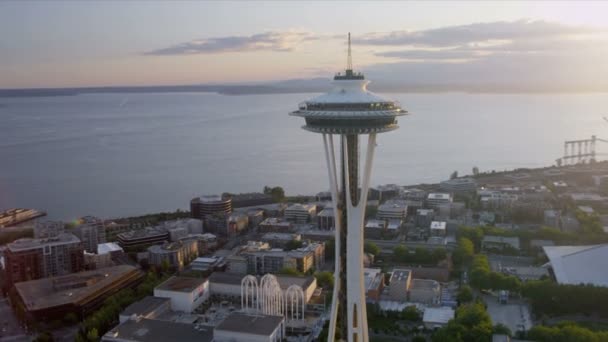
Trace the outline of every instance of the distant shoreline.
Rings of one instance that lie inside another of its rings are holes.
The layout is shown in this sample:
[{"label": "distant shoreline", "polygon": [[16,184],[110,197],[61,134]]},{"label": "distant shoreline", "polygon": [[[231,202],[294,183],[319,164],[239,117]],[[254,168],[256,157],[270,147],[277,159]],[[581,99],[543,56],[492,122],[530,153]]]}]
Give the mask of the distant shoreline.
[{"label": "distant shoreline", "polygon": [[[149,93],[175,93],[198,92],[216,93],[222,95],[254,95],[277,94],[314,93],[326,92],[330,86],[311,85],[295,86],[285,86],[278,85],[187,85],[165,86],[129,86],[66,88],[34,88],[12,89],[0,89],[0,98],[44,97],[73,96],[85,94],[126,94]],[[459,93],[490,94],[575,94],[598,93],[608,93],[608,89],[571,89],[561,88],[547,89],[504,86],[490,85],[485,86],[445,85],[382,85],[374,86],[370,86],[372,91],[387,93],[446,93],[450,92]]]}]

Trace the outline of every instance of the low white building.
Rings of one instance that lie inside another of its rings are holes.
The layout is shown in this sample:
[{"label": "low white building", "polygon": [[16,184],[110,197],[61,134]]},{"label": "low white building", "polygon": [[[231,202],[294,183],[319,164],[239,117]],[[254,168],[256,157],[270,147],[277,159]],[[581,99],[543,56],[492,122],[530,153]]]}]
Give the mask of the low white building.
[{"label": "low white building", "polygon": [[380,220],[389,220],[394,219],[398,220],[402,220],[406,219],[408,207],[406,202],[402,200],[390,200],[379,206],[377,212],[377,218]]},{"label": "low white building", "polygon": [[282,316],[274,316],[233,312],[220,323],[214,330],[214,342],[234,342],[238,341],[257,342],[278,342],[283,341],[286,337],[284,319]]},{"label": "low white building", "polygon": [[430,193],[427,197],[427,205],[432,208],[439,208],[440,205],[445,204],[450,204],[453,200],[452,195],[448,193]]},{"label": "low white building", "polygon": [[440,303],[441,290],[441,286],[437,281],[428,279],[412,279],[409,289],[409,301],[418,303],[429,304],[436,304]]},{"label": "low white building", "polygon": [[302,224],[310,222],[316,215],[316,205],[312,204],[295,204],[285,209],[284,217],[287,221],[295,223]]},{"label": "low white building", "polygon": [[426,329],[434,329],[441,328],[447,325],[450,320],[454,318],[455,314],[454,308],[446,307],[428,307],[424,310],[423,319],[423,323]]},{"label": "low white building", "polygon": [[389,295],[392,300],[401,301],[408,301],[408,291],[410,287],[411,280],[411,270],[407,269],[393,269],[389,282]]},{"label": "low white building", "polygon": [[154,290],[154,297],[169,298],[171,301],[171,307],[173,311],[179,311],[189,313],[191,313],[209,297],[209,283],[208,279],[173,276],[157,286]]},{"label": "low white building", "polygon": [[456,178],[445,181],[440,182],[440,186],[441,190],[449,192],[475,192],[477,188],[477,184],[475,179],[466,177],[464,178]]},{"label": "low white building", "polygon": [[446,231],[447,223],[443,221],[432,221],[430,227],[430,235],[432,236],[445,237],[446,235]]}]

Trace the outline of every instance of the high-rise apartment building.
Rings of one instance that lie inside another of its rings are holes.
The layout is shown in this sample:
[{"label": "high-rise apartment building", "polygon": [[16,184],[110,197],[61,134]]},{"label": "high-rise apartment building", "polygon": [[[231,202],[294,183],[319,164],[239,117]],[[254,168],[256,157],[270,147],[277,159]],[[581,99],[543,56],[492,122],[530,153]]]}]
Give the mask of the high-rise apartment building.
[{"label": "high-rise apartment building", "polygon": [[82,242],[75,235],[67,233],[61,233],[55,237],[43,239],[20,239],[8,244],[5,253],[5,259],[7,283],[9,287],[18,282],[68,274],[80,271],[84,269],[84,254]]}]

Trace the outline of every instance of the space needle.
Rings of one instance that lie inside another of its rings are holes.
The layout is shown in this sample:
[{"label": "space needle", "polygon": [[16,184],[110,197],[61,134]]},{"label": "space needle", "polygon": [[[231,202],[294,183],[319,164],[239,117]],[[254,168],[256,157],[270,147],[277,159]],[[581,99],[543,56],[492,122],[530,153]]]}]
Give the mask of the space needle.
[{"label": "space needle", "polygon": [[[352,66],[351,44],[349,32],[347,66],[345,72],[336,74],[333,81],[333,89],[329,92],[299,104],[299,109],[289,114],[305,118],[304,130],[322,134],[335,218],[335,279],[329,328],[328,341],[335,341],[337,331],[341,339],[351,342],[365,342],[369,340],[367,320],[363,269],[364,241],[363,232],[365,211],[377,134],[398,129],[396,117],[407,114],[397,102],[385,99],[367,90],[367,83],[363,74],[354,72]],[[362,176],[359,171],[360,135],[368,135]],[[335,148],[334,136],[338,140]]]}]

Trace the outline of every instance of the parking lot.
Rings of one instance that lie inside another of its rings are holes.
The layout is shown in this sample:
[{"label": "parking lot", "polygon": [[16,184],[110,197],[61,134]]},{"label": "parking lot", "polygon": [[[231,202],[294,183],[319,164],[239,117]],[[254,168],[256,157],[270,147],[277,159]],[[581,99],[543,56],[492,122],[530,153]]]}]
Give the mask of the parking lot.
[{"label": "parking lot", "polygon": [[483,295],[483,299],[487,305],[487,310],[492,320],[493,324],[497,324],[500,323],[508,327],[514,333],[519,330],[528,330],[532,327],[532,323],[529,308],[525,303],[518,301],[512,300],[505,304],[499,303],[496,297],[491,295]]}]

